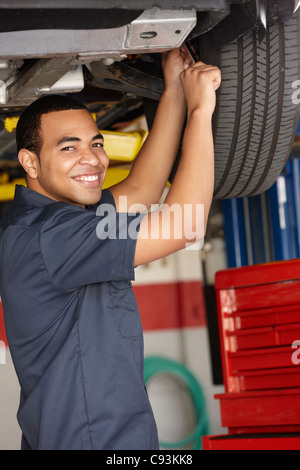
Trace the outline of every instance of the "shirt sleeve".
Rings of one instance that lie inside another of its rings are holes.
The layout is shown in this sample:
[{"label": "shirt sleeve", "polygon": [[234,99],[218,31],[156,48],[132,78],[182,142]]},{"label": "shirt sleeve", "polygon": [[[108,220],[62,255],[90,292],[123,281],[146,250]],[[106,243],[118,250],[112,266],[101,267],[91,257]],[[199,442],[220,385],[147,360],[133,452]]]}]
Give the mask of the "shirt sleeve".
[{"label": "shirt sleeve", "polygon": [[99,282],[134,279],[134,258],[137,236],[142,216],[138,214],[117,213],[111,192],[106,191],[97,208],[94,206],[88,210],[73,205],[62,203],[56,203],[40,230],[39,238],[40,248],[44,264],[53,284],[58,288],[65,290],[72,289]]}]

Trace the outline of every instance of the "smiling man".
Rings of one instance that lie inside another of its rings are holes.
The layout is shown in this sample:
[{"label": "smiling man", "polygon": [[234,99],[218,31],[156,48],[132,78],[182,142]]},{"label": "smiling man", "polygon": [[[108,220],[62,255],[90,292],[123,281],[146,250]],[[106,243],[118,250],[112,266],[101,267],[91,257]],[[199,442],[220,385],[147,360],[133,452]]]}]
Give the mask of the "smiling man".
[{"label": "smiling man", "polygon": [[[70,100],[59,96],[43,98],[35,103],[31,108],[24,112],[18,127],[17,138],[17,144],[20,148],[19,155],[19,160],[26,171],[30,189],[52,199],[82,206],[92,204],[100,200],[102,186],[104,181],[109,162],[108,158],[104,150],[103,139],[97,128],[96,124],[85,108],[78,103],[74,103]],[[39,125],[41,143],[37,142],[38,147],[28,145],[24,139],[28,132],[28,120],[38,119],[38,115],[41,122],[34,125]],[[48,109],[61,109],[61,111],[48,111]],[[27,118],[29,113],[35,116]],[[72,106],[76,109],[67,109]]]},{"label": "smiling man", "polygon": [[[163,55],[165,86],[153,127],[127,179],[108,190],[102,190],[109,162],[103,146],[103,138],[88,110],[78,102],[62,96],[48,96],[34,102],[21,115],[17,129],[17,143],[19,160],[26,172],[27,188],[17,186],[14,202],[0,222],[0,285],[8,342],[21,387],[21,396],[18,418],[22,431],[22,449],[34,450],[127,449],[158,449],[158,438],[154,418],[144,385],[143,372],[143,332],[131,284],[136,266],[167,255],[185,247],[190,238],[176,237],[181,220],[173,223],[169,216],[169,238],[163,237],[163,217],[175,203],[181,208],[188,204],[196,240],[203,236],[213,193],[214,167],[211,120],[215,105],[215,92],[220,84],[220,73],[217,68],[200,63],[192,64],[186,49],[182,48]],[[140,214],[126,213],[132,203],[148,207],[159,200],[175,160],[186,113],[187,119],[179,168],[163,208],[145,215],[134,234],[128,232],[130,224],[141,218]],[[113,208],[109,213],[116,228],[116,237],[102,237],[99,232],[105,211],[98,210],[106,205]],[[199,205],[204,205],[204,224],[197,224],[196,212]],[[125,215],[119,211],[121,197],[126,196]],[[159,237],[151,238],[153,228]]]}]

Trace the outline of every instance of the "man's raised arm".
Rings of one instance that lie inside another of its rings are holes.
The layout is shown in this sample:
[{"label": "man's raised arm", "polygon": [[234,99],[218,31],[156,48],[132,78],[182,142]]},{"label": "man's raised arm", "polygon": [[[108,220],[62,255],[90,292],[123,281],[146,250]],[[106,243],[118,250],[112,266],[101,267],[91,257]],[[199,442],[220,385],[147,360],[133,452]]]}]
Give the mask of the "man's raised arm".
[{"label": "man's raised arm", "polygon": [[[212,128],[212,117],[216,102],[216,91],[219,87],[221,82],[221,74],[219,68],[198,62],[181,73],[180,77],[185,96],[188,109],[187,116],[187,123],[184,135],[181,160],[174,180],[163,206],[158,210],[147,214],[142,221],[137,241],[134,266],[146,263],[165,256],[184,248],[187,244],[194,243],[203,239],[206,229],[207,220],[213,196],[214,180],[214,150]],[[203,211],[203,217],[201,217],[201,207]]]},{"label": "man's raised arm", "polygon": [[158,107],[152,127],[148,136],[134,163],[129,175],[124,181],[110,188],[115,199],[118,209],[118,200],[120,196],[126,196],[128,207],[134,204],[142,204],[147,207],[158,202],[166,185],[176,158],[186,115],[186,103],[184,94],[180,79],[180,75],[182,71],[193,63],[187,49],[184,47],[162,54],[162,65],[164,74],[165,88],[159,103]]}]

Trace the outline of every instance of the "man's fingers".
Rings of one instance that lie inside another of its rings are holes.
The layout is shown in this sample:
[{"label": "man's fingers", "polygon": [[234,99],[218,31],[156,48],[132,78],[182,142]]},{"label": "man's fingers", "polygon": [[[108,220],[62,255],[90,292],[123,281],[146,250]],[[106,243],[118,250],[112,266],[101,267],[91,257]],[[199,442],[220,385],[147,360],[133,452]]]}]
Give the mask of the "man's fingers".
[{"label": "man's fingers", "polygon": [[221,71],[216,78],[215,78],[213,83],[214,83],[215,90],[216,92],[221,85],[222,80],[221,79]]},{"label": "man's fingers", "polygon": [[180,52],[183,63],[183,70],[185,70],[190,67],[194,64],[194,62],[190,54],[189,53],[188,49],[185,44],[180,47]]},{"label": "man's fingers", "polygon": [[205,64],[201,62],[198,62],[187,69],[183,71],[182,75],[186,74],[184,73],[190,74],[194,74],[192,73],[199,74],[210,74],[210,76],[216,84],[221,84],[221,72],[219,68],[215,66]]},{"label": "man's fingers", "polygon": [[216,69],[218,69],[219,68],[215,66],[210,64],[206,64],[200,61],[199,61],[193,65],[192,68],[199,69],[202,71],[208,71]]}]

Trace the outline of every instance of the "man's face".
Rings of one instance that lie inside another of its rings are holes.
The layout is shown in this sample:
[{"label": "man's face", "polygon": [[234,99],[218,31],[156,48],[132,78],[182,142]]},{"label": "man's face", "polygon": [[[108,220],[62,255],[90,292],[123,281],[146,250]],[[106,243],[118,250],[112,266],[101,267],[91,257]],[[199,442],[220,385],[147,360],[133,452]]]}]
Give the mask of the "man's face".
[{"label": "man's face", "polygon": [[46,196],[58,201],[63,201],[73,204],[83,206],[100,202],[102,187],[106,174],[109,162],[108,158],[103,148],[103,139],[90,113],[85,110],[69,110],[67,111],[53,112],[42,116],[41,123],[41,136],[43,140],[43,145],[40,154],[40,163],[38,167],[38,175],[33,188]]}]

